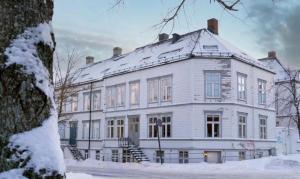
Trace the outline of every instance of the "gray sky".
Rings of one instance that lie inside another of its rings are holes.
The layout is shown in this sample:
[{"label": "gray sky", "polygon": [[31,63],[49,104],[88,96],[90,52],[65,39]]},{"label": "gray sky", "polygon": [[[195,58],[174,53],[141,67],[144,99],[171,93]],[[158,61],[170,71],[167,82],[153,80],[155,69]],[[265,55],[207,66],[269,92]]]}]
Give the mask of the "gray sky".
[{"label": "gray sky", "polygon": [[[152,27],[158,23],[166,16],[167,12],[178,4],[181,0],[125,0],[125,4],[113,9],[110,9],[115,1],[111,0],[56,0],[53,22],[57,44],[57,51],[61,54],[68,49],[76,48],[84,55],[91,55],[96,57],[96,60],[102,60],[111,56],[113,47],[118,46],[122,47],[125,53],[138,47],[156,41],[157,35],[160,29]],[[295,66],[300,67],[300,37],[297,32],[300,32],[300,1],[294,0],[275,0],[275,4],[272,0],[241,0],[242,4],[237,5],[239,12],[230,13],[226,12],[218,5],[207,0],[189,0],[175,23],[174,32],[181,34],[206,27],[206,20],[213,17],[219,19],[219,28],[220,36],[239,48],[245,51],[256,58],[264,58],[269,50],[275,50],[283,63]],[[170,33],[171,26],[164,28],[164,32]]]}]

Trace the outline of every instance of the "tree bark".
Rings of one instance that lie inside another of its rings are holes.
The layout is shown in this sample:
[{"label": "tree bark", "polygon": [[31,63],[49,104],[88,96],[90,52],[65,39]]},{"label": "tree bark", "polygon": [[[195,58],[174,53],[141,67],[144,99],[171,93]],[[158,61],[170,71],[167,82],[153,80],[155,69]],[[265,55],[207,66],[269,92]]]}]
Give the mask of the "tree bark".
[{"label": "tree bark", "polygon": [[[30,155],[26,160],[19,158],[12,160],[10,160],[25,151],[18,151],[18,148],[14,148],[8,147],[10,141],[10,137],[16,134],[31,130],[40,126],[41,126],[44,121],[49,118],[51,109],[53,109],[53,105],[51,100],[36,84],[37,80],[35,75],[25,73],[22,69],[25,67],[19,64],[6,65],[8,57],[5,55],[5,51],[11,44],[14,39],[15,39],[27,29],[32,27],[36,27],[42,23],[48,23],[52,20],[53,10],[53,0],[1,0],[0,5],[0,173],[10,170],[24,167],[30,159]],[[37,51],[37,55],[49,72],[50,78],[48,79],[52,79],[53,48],[46,44],[40,43],[35,44]],[[43,170],[37,173],[33,168],[26,168],[23,174],[25,177],[32,178],[42,178],[46,172]],[[50,171],[51,175],[48,177],[59,178],[63,178],[63,176],[55,171]],[[51,34],[52,40],[54,43],[54,34]]]}]

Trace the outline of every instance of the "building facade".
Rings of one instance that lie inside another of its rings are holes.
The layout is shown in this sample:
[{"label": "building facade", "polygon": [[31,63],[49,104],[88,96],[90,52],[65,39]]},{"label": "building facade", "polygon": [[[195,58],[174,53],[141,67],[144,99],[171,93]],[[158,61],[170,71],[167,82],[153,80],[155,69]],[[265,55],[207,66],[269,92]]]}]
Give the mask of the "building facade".
[{"label": "building facade", "polygon": [[[64,115],[60,118],[59,123],[62,145],[66,157],[72,157],[74,148],[80,151],[83,156],[103,160],[123,162],[148,160],[154,162],[184,163],[203,162],[222,162],[230,160],[239,160],[275,155],[276,138],[275,134],[276,116],[274,104],[274,73],[259,62],[222,39],[218,35],[217,25],[203,29],[182,35],[175,34],[169,39],[167,34],[160,34],[159,42],[135,49],[132,53],[122,54],[120,48],[115,48],[113,57],[103,61],[89,64],[83,68],[81,76],[78,80],[75,87],[80,89],[77,95],[70,98],[70,102],[65,105]],[[158,136],[160,140],[161,151],[159,149]],[[210,21],[218,21],[210,18],[208,25]]]}]

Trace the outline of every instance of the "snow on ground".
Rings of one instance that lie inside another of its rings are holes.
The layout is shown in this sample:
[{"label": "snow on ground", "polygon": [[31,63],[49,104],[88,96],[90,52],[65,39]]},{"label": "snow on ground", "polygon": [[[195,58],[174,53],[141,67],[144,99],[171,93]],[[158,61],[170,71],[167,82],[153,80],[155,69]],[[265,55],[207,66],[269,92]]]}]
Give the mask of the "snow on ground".
[{"label": "snow on ground", "polygon": [[[124,178],[129,177],[125,175],[128,173],[136,173],[135,177],[140,173],[161,175],[184,176],[195,176],[196,174],[213,175],[233,175],[237,176],[241,174],[244,175],[253,175],[258,176],[262,175],[267,176],[272,175],[276,177],[277,174],[283,176],[288,173],[287,178],[296,177],[294,178],[300,177],[300,154],[295,155],[270,157],[258,159],[239,161],[233,161],[220,164],[197,163],[191,164],[165,164],[161,165],[157,163],[150,163],[148,162],[140,164],[136,163],[126,163],[104,162],[93,160],[87,160],[82,162],[78,162],[73,160],[66,160],[67,167],[71,172],[74,168],[74,172],[78,172],[82,167],[82,171],[86,171],[90,174],[97,175],[97,170],[101,174],[101,170],[104,174],[111,172],[121,172],[121,174],[114,176],[122,176],[122,171],[124,174]],[[80,175],[81,174],[69,173],[68,172],[68,176]],[[91,179],[98,179],[91,176]],[[66,179],[74,179],[70,177]],[[110,178],[108,177],[104,177],[100,175],[104,178]]]}]

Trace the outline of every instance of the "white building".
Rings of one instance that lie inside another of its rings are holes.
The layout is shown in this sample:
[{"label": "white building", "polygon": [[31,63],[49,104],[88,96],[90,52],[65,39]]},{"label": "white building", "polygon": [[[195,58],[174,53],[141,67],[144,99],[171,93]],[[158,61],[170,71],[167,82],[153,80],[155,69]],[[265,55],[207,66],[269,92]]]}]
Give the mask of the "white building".
[{"label": "white building", "polygon": [[[66,104],[65,116],[61,118],[59,124],[65,156],[71,157],[70,148],[75,154],[77,149],[86,156],[103,160],[122,161],[148,159],[154,162],[160,162],[158,144],[156,122],[161,119],[161,126],[159,127],[162,151],[161,156],[165,162],[184,163],[191,162],[222,162],[226,160],[239,160],[272,155],[276,144],[275,131],[275,121],[276,113],[273,105],[274,97],[274,73],[264,66],[258,61],[222,39],[218,34],[218,23],[216,19],[209,19],[207,29],[202,29],[182,35],[175,34],[169,39],[167,34],[160,34],[158,42],[138,48],[128,54],[121,54],[121,48],[115,48],[113,57],[93,64],[89,58],[89,63],[84,67],[76,86],[80,91],[77,96],[72,97],[70,104]],[[92,92],[92,100],[90,103],[89,97]],[[77,148],[66,147],[71,144]],[[88,108],[91,103],[92,109]]]},{"label": "white building", "polygon": [[277,74],[274,76],[275,84],[275,94],[276,98],[274,102],[276,110],[276,120],[277,152],[280,154],[292,154],[300,152],[300,146],[299,135],[297,125],[295,121],[292,119],[296,117],[296,112],[295,108],[291,102],[292,100],[291,84],[291,80],[295,78],[296,91],[299,95],[300,91],[300,80],[299,71],[292,69],[290,69],[281,63],[281,62],[277,57],[275,51],[270,51],[267,58],[258,59],[263,63],[269,68],[273,70]]}]

